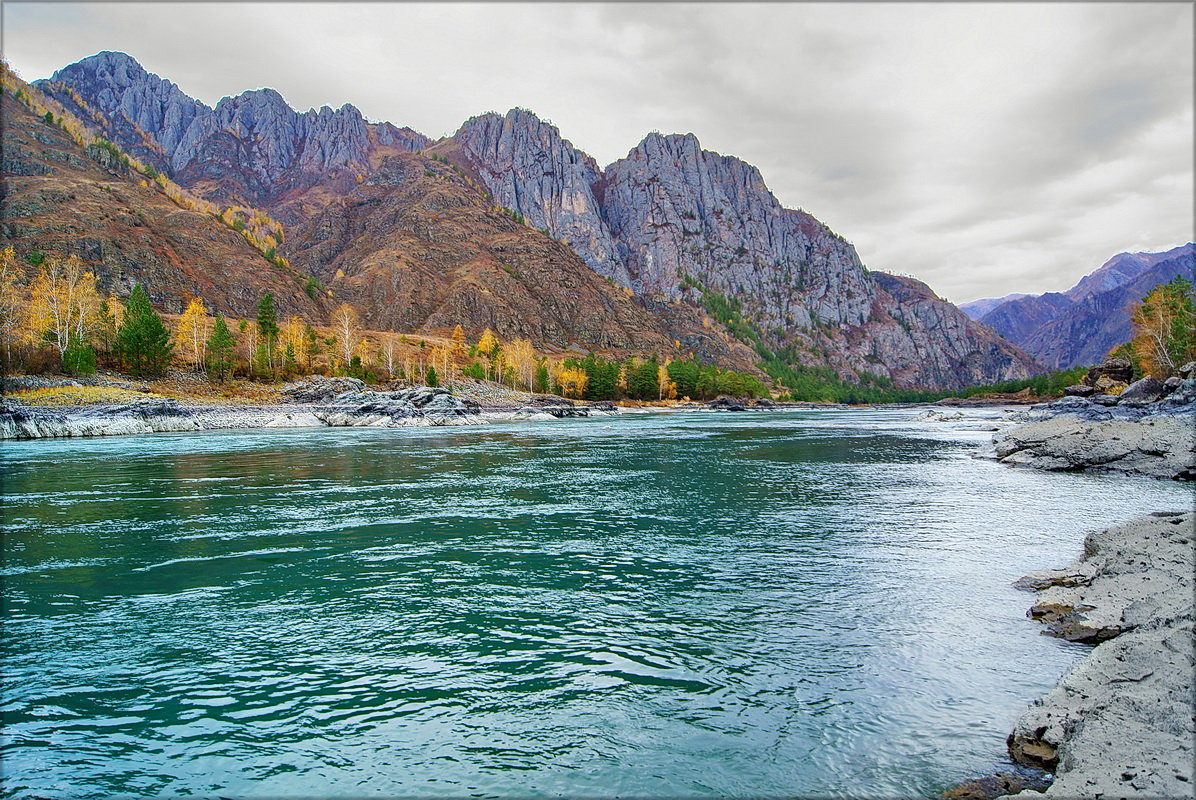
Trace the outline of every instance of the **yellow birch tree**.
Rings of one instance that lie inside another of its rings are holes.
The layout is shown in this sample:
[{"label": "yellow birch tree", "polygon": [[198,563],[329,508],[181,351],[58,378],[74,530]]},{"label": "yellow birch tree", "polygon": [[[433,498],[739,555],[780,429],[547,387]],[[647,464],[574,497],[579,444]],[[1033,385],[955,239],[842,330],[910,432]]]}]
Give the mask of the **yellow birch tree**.
[{"label": "yellow birch tree", "polygon": [[180,349],[197,370],[204,371],[206,362],[206,345],[212,329],[213,320],[208,314],[202,299],[192,297],[179,321],[176,331],[176,341],[180,344]]},{"label": "yellow birch tree", "polygon": [[360,320],[358,313],[355,308],[347,303],[342,303],[332,314],[331,321],[334,337],[338,345],[339,353],[343,358],[345,365],[349,364],[356,350],[361,333]]}]

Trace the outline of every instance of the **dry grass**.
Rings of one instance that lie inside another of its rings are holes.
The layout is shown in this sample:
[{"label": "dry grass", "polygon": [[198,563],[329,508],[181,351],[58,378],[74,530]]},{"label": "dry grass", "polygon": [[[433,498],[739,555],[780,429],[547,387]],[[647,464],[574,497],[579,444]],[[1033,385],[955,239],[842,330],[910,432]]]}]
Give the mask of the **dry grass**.
[{"label": "dry grass", "polygon": [[122,403],[137,399],[154,398],[161,398],[161,395],[103,386],[81,386],[79,387],[52,387],[13,392],[10,397],[28,405],[45,406],[67,406]]}]

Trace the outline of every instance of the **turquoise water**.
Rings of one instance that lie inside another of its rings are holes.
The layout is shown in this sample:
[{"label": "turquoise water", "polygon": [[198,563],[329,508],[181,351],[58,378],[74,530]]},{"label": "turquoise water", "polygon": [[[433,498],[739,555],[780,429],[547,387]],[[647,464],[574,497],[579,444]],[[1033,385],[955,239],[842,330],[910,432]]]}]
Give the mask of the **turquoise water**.
[{"label": "turquoise water", "polygon": [[1042,636],[1023,615],[1032,597],[1009,586],[1021,573],[1070,561],[1088,530],[1190,502],[1189,487],[1146,480],[1013,470],[968,455],[988,435],[920,423],[914,410],[817,412],[659,414],[451,429],[263,431],[4,443],[0,455],[4,478],[3,793],[19,798],[179,797],[767,796],[926,797],[1003,761],[1005,733],[1026,704],[1053,684],[1084,648]]}]

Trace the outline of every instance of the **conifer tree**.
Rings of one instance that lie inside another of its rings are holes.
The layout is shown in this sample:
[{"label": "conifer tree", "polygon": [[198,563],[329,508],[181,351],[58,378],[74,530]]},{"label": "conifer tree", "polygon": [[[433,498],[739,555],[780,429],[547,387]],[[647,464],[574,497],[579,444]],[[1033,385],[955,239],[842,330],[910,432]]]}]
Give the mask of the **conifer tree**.
[{"label": "conifer tree", "polygon": [[234,365],[234,354],[237,342],[223,317],[218,315],[213,326],[212,333],[207,342],[207,365],[210,375],[215,374],[218,380],[223,381]]},{"label": "conifer tree", "polygon": [[170,339],[170,333],[157,313],[153,311],[149,298],[141,284],[136,284],[125,303],[122,323],[117,335],[117,345],[122,363],[134,376],[151,377],[161,375],[169,365],[173,349]]},{"label": "conifer tree", "polygon": [[283,361],[283,372],[288,377],[296,374],[300,371],[296,359],[294,347],[290,341],[285,346]]},{"label": "conifer tree", "polygon": [[312,369],[314,357],[321,353],[321,347],[319,339],[313,327],[309,324],[304,326],[303,335],[303,349],[306,361],[306,365],[309,371]]},{"label": "conifer tree", "polygon": [[264,356],[264,372],[272,371],[274,364],[274,356],[280,331],[278,324],[278,316],[272,293],[267,292],[263,295],[258,304],[257,311],[257,329],[261,337],[258,356]]}]

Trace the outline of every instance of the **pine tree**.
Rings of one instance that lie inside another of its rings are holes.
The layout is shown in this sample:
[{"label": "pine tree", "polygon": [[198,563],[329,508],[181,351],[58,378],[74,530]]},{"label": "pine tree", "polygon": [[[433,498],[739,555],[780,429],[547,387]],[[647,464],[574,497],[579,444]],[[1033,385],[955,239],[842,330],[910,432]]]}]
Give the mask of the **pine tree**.
[{"label": "pine tree", "polygon": [[214,324],[212,333],[207,342],[207,365],[210,375],[215,374],[219,380],[223,381],[234,365],[234,354],[237,343],[222,316],[217,316]]},{"label": "pine tree", "polygon": [[292,343],[288,342],[284,350],[283,367],[284,374],[288,377],[299,373],[299,367],[296,358],[294,347]]},{"label": "pine tree", "polygon": [[136,284],[124,306],[123,320],[117,335],[117,345],[121,360],[132,375],[142,377],[154,377],[162,374],[169,365],[172,353],[169,331],[158,314],[153,311],[148,296],[141,285]]},{"label": "pine tree", "polygon": [[[256,321],[257,329],[261,336],[261,343],[259,347],[259,355],[264,353],[265,359],[263,372],[272,372],[274,364],[274,356],[280,331],[278,324],[278,315],[276,310],[272,293],[267,292],[263,295],[258,304]],[[267,256],[272,260],[273,256]]]},{"label": "pine tree", "polygon": [[303,349],[306,361],[306,365],[309,371],[312,369],[314,357],[321,353],[321,347],[319,339],[313,327],[309,324],[304,326],[303,335]]},{"label": "pine tree", "polygon": [[426,385],[430,387],[437,387],[440,385],[438,376],[435,367],[429,364],[426,371]]}]

